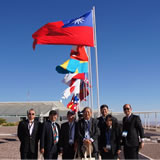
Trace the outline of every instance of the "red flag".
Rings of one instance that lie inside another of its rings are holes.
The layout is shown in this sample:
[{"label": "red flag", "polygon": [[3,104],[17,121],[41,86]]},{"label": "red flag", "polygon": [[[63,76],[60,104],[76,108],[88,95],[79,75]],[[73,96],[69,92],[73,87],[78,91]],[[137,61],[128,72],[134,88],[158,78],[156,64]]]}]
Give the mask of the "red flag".
[{"label": "red flag", "polygon": [[75,73],[71,74],[70,72],[70,74],[66,74],[63,80],[64,83],[70,86],[74,83],[76,79],[86,80],[85,79],[85,73],[77,73],[79,74]]},{"label": "red flag", "polygon": [[74,45],[81,45],[94,47],[93,32],[92,11],[89,12],[77,18],[71,20],[65,21],[52,22],[47,24],[42,27],[32,35],[32,36],[34,40],[33,45],[33,49],[35,49],[36,44],[55,44]]},{"label": "red flag", "polygon": [[78,97],[73,95],[72,100],[71,98],[71,102],[68,103],[67,108],[71,109],[72,111],[77,112],[78,111],[79,99]]},{"label": "red flag", "polygon": [[77,112],[78,111],[79,99],[77,96],[73,96],[71,100],[72,101],[68,103],[67,108],[71,109],[72,111]]},{"label": "red flag", "polygon": [[84,82],[86,81],[83,81],[80,86],[80,92],[79,97],[80,101],[84,101],[82,100],[86,101],[86,97],[89,95],[89,91],[87,87],[88,85]]},{"label": "red flag", "polygon": [[77,108],[78,104],[73,104],[75,103],[71,101],[71,103],[70,101],[67,105],[67,108],[71,109],[72,111],[77,112]]},{"label": "red flag", "polygon": [[70,58],[75,59],[81,61],[88,61],[88,57],[84,46],[72,46],[70,57]]}]

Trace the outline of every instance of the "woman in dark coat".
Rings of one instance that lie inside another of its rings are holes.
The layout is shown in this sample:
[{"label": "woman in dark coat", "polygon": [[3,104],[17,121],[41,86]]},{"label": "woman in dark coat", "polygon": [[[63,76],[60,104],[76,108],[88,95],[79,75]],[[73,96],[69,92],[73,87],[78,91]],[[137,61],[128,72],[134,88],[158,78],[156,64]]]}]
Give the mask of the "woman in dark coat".
[{"label": "woman in dark coat", "polygon": [[106,116],[105,123],[105,127],[102,129],[100,137],[100,148],[102,159],[117,159],[117,158],[121,151],[121,147],[120,143],[121,139],[121,134],[120,127],[117,125],[112,125],[112,114],[111,116],[110,114]]}]

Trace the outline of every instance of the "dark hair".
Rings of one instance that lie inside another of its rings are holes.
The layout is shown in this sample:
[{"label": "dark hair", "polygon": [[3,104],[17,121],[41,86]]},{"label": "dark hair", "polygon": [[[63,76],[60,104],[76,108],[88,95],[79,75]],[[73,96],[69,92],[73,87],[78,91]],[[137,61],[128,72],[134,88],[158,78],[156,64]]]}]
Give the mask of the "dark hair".
[{"label": "dark hair", "polygon": [[87,107],[86,106],[83,110],[83,114],[84,113],[86,109],[89,109],[92,113],[92,109],[91,108],[87,106]]},{"label": "dark hair", "polygon": [[102,108],[107,108],[108,109],[109,108],[108,105],[104,104],[100,106],[100,110],[104,109]]},{"label": "dark hair", "polygon": [[130,104],[125,104],[123,105],[123,109],[127,106],[125,105],[129,105],[130,108],[132,108]]},{"label": "dark hair", "polygon": [[67,113],[67,117],[69,115],[75,115],[75,112],[73,111],[68,111]]},{"label": "dark hair", "polygon": [[106,122],[108,119],[111,119],[112,122],[113,118],[111,114],[108,114],[105,119]]},{"label": "dark hair", "polygon": [[57,111],[56,110],[52,110],[49,112],[49,116],[52,115],[57,115]]}]

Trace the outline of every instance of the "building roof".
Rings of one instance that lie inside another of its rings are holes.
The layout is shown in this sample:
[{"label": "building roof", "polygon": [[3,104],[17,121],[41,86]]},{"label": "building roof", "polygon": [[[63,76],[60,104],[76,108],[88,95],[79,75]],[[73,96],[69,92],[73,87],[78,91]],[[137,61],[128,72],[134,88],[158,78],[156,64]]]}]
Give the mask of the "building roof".
[{"label": "building roof", "polygon": [[54,109],[59,110],[67,110],[67,108],[59,101],[44,101],[40,102],[0,102],[0,116],[26,116],[28,110],[32,108],[36,111],[36,115],[38,115],[43,114],[43,115],[48,113],[49,111]]}]

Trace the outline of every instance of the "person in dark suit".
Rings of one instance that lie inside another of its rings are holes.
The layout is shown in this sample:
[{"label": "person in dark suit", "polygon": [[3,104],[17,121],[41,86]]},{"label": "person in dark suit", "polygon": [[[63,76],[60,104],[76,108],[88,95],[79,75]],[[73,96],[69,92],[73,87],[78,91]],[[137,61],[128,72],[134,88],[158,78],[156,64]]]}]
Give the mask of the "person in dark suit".
[{"label": "person in dark suit", "polygon": [[59,145],[60,127],[58,123],[56,123],[56,120],[58,116],[56,111],[55,110],[51,110],[49,113],[49,120],[45,122],[44,122],[42,130],[42,133],[40,141],[40,152],[44,155],[44,159],[57,159],[59,151]]},{"label": "person in dark suit", "polygon": [[75,152],[77,144],[76,140],[77,130],[77,122],[75,120],[75,112],[73,111],[68,111],[67,114],[67,119],[69,120],[61,125],[60,144],[60,151],[62,154],[62,159],[74,159]]},{"label": "person in dark suit", "polygon": [[[97,118],[98,120],[98,126],[100,131],[100,135],[101,135],[101,133],[105,127],[106,125],[106,124],[105,120],[107,115],[108,115],[108,111],[109,109],[108,105],[104,104],[100,106],[101,116]],[[112,125],[116,127],[119,127],[120,129],[120,126],[117,119],[116,118],[112,116]],[[101,149],[100,146],[101,148],[100,140],[100,136],[98,138],[98,144],[100,155],[101,153]]]},{"label": "person in dark suit", "polygon": [[83,119],[79,120],[78,123],[78,142],[79,152],[81,157],[84,157],[85,148],[82,146],[89,146],[91,145],[93,149],[92,153],[92,157],[96,157],[94,158],[98,159],[98,140],[99,132],[99,128],[97,127],[98,123],[97,119],[92,118],[92,112],[91,108],[87,107],[85,107],[83,111]]},{"label": "person in dark suit", "polygon": [[39,121],[34,120],[35,118],[35,113],[34,109],[30,109],[27,114],[28,118],[29,119],[20,122],[18,126],[18,132],[17,134],[19,139],[21,143],[20,147],[21,159],[37,159],[38,157],[38,142],[40,138],[40,129],[41,125]]},{"label": "person in dark suit", "polygon": [[[97,118],[98,120],[98,126],[100,130],[101,131],[104,127],[106,125],[105,122],[106,116],[108,115],[108,111],[109,109],[108,105],[104,104],[103,105],[102,104],[100,108],[101,114],[101,116]],[[113,125],[118,125],[118,120],[114,117],[112,115],[112,121]]]},{"label": "person in dark suit", "polygon": [[138,159],[138,153],[140,148],[143,148],[144,144],[144,132],[141,121],[139,116],[132,114],[132,109],[130,104],[125,104],[123,107],[124,112],[126,116],[123,119],[123,128],[122,137],[124,148],[124,155],[125,159]]},{"label": "person in dark suit", "polygon": [[117,159],[119,154],[120,154],[121,150],[121,132],[119,127],[114,126],[112,122],[113,122],[112,117],[113,119],[112,115],[108,114],[105,119],[105,125],[102,130],[100,137],[100,146],[101,158],[104,159]]}]

